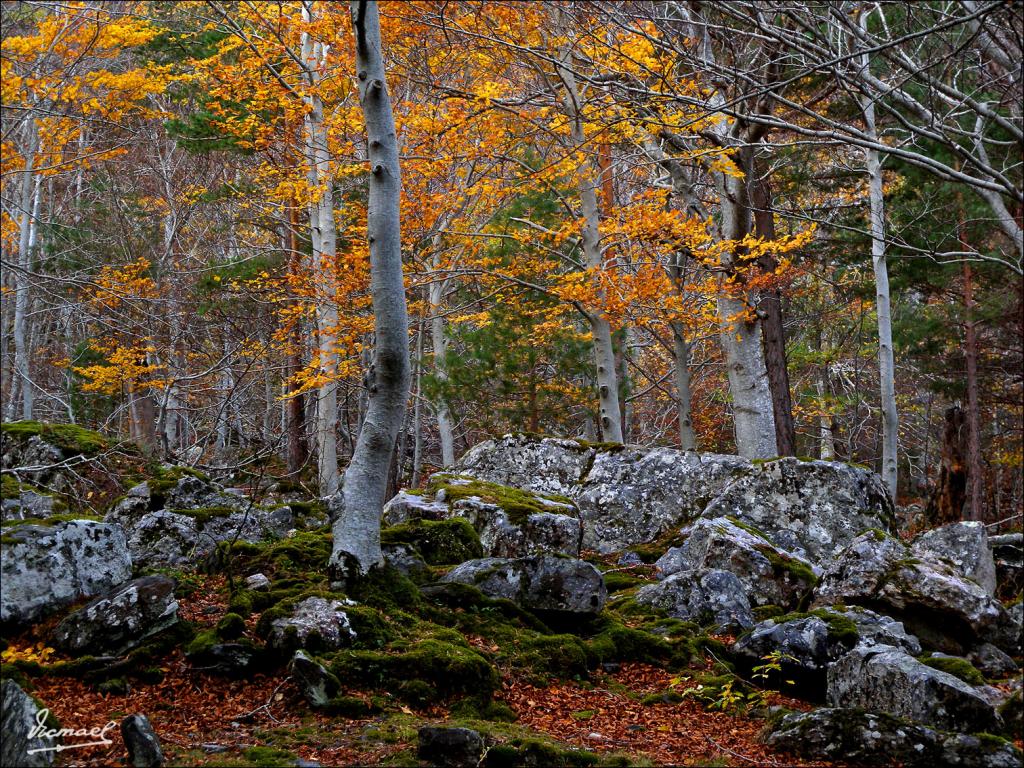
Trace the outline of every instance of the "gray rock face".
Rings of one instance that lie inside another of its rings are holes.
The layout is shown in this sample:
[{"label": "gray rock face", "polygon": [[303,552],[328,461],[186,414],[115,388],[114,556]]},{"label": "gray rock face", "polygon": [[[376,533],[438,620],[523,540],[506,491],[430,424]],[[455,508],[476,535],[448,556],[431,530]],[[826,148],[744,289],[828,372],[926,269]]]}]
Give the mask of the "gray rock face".
[{"label": "gray rock face", "polygon": [[71,655],[93,654],[98,655],[115,655],[137,646],[145,639],[168,627],[177,620],[178,605],[173,593],[174,582],[165,576],[148,576],[131,581],[96,599],[70,614],[54,629],[53,636],[54,646]]},{"label": "gray rock face", "polygon": [[43,519],[50,517],[55,513],[55,499],[51,495],[30,490],[21,490],[16,498],[4,498],[0,507],[0,518],[4,521]]},{"label": "gray rock face", "polygon": [[701,516],[707,518],[731,516],[762,531],[779,546],[795,551],[802,548],[812,562],[824,564],[833,558],[859,534],[872,527],[890,531],[894,523],[893,504],[879,476],[871,471],[833,462],[803,461],[790,457],[763,463],[752,463],[748,470],[707,505]]},{"label": "gray rock face", "polygon": [[128,754],[128,765],[132,768],[161,768],[164,764],[164,758],[158,738],[149,720],[145,715],[137,714],[125,717],[121,724],[121,732]]},{"label": "gray rock face", "polygon": [[40,723],[40,708],[13,680],[5,679],[0,683],[0,766],[23,766],[27,768],[46,768],[53,765],[55,752],[50,750],[59,743],[54,739],[43,736],[29,737]]},{"label": "gray rock face", "polygon": [[814,587],[816,580],[811,565],[800,558],[779,549],[766,538],[736,525],[726,518],[699,520],[681,531],[681,535],[687,537],[681,546],[672,548],[655,563],[660,579],[678,572],[715,568],[732,572],[743,582],[749,601],[756,605],[777,605],[786,609],[792,608]]},{"label": "gray rock face", "polygon": [[964,576],[976,582],[990,595],[996,595],[996,568],[985,527],[983,523],[975,521],[953,523],[923,533],[915,539],[911,547],[914,554],[922,558],[946,563]]},{"label": "gray rock face", "polygon": [[265,591],[270,588],[271,582],[267,576],[261,572],[257,572],[245,578],[246,589],[253,591]]},{"label": "gray rock face", "polygon": [[428,578],[430,574],[429,568],[424,560],[409,544],[394,544],[382,547],[382,553],[386,563],[397,570],[405,576],[417,582]]},{"label": "gray rock face", "polygon": [[951,675],[923,664],[902,650],[889,646],[880,645],[869,648],[857,647],[828,669],[828,699],[830,706],[884,712],[938,728],[977,732],[997,729],[998,717],[991,703],[966,683]]},{"label": "gray rock face", "polygon": [[195,565],[215,550],[218,543],[235,539],[252,543],[285,536],[295,525],[295,517],[289,507],[264,508],[250,505],[244,497],[227,491],[213,483],[185,474],[163,498],[163,509],[151,510],[161,500],[152,498],[148,482],[133,487],[105,516],[105,521],[122,525],[127,533],[129,548],[137,565],[149,566],[162,565],[177,567]]},{"label": "gray rock face", "polygon": [[480,443],[469,450],[455,463],[457,472],[491,482],[542,493],[570,496],[573,488],[580,482],[596,451],[574,440],[506,435],[501,438]]},{"label": "gray rock face", "polygon": [[1019,638],[1014,632],[1012,622],[1001,604],[976,583],[965,578],[948,565],[914,557],[907,546],[895,538],[868,531],[855,539],[825,572],[815,594],[815,605],[854,604],[869,606],[903,621],[909,629],[926,643],[948,652],[957,653],[981,640],[987,640],[1011,653],[1018,646]]},{"label": "gray rock face", "polygon": [[699,571],[684,571],[673,574],[660,583],[643,586],[636,594],[637,603],[663,609],[672,617],[693,621],[705,625],[712,624],[723,630],[745,629],[754,626],[754,618],[743,582],[734,574],[728,571],[712,569]]},{"label": "gray rock face", "polygon": [[596,614],[602,609],[607,599],[607,592],[601,573],[591,564],[573,558],[547,554],[517,559],[489,558],[469,561],[458,566],[446,575],[441,581],[469,584],[490,597],[509,599],[529,609],[571,614]]},{"label": "gray rock face", "polygon": [[[517,493],[530,495],[530,506],[541,511],[528,513],[508,510],[477,496],[449,499],[445,488],[441,488],[435,497],[401,492],[385,505],[384,522],[391,525],[422,519],[435,521],[460,517],[466,519],[475,529],[480,539],[484,554],[491,557],[515,558],[550,552],[578,556],[580,549],[581,525],[576,508],[570,504],[543,496],[538,492],[517,490]],[[440,472],[433,476],[452,486],[467,486],[481,478],[469,478]]]},{"label": "gray rock face", "polygon": [[921,654],[920,645],[915,637],[906,633],[901,623],[868,610],[855,608],[843,609],[819,609],[813,616],[785,621],[771,619],[758,623],[751,632],[741,636],[733,646],[734,655],[749,668],[762,664],[765,657],[775,652],[783,653],[780,679],[795,679],[800,692],[816,700],[824,699],[826,691],[826,671],[829,666],[857,646],[869,647],[880,644],[890,645],[914,654]]},{"label": "gray rock face", "polygon": [[880,479],[870,471],[838,463],[802,462],[792,458],[756,464],[740,457],[677,451],[665,448],[646,450],[624,447],[610,450],[584,446],[574,441],[507,436],[475,446],[456,465],[461,474],[524,489],[568,496],[577,502],[583,526],[583,547],[608,553],[655,540],[658,536],[702,516],[710,519],[732,516],[764,532],[775,545],[814,562],[829,559],[867,527],[891,529],[894,519],[893,506]]},{"label": "gray rock face", "polygon": [[305,648],[317,650],[333,650],[347,646],[357,637],[344,610],[345,604],[338,600],[329,600],[319,597],[309,597],[296,605],[289,617],[277,619],[272,622],[267,645],[280,650],[293,650],[297,648]]},{"label": "gray rock face", "polygon": [[925,726],[913,724],[889,715],[837,708],[825,708],[809,712],[786,715],[765,738],[765,743],[775,749],[811,760],[834,760],[854,765],[877,766],[898,764],[931,768],[938,765],[954,765],[977,768],[1012,768],[1020,765],[1021,755],[1010,743],[983,743],[976,737],[939,732]]},{"label": "gray rock face", "polygon": [[550,501],[551,507],[571,514],[557,512],[528,514],[516,523],[500,506],[473,499],[461,499],[452,505],[450,516],[457,516],[466,518],[478,533],[485,555],[496,557],[521,557],[549,552],[578,556],[580,550],[581,526],[573,508]]},{"label": "gray rock face", "polygon": [[34,621],[84,597],[93,597],[127,581],[131,577],[132,561],[121,526],[85,520],[74,520],[49,526],[21,525],[4,530],[5,543],[0,552],[0,621],[18,623]]},{"label": "gray rock face", "polygon": [[662,448],[646,451],[628,448],[616,451],[602,451],[595,454],[591,468],[577,490],[569,495],[577,501],[584,527],[583,547],[601,552],[612,552],[638,544],[652,541],[662,534],[694,519],[715,496],[751,466],[747,460],[735,457],[685,452]]},{"label": "gray rock face", "polygon": [[64,492],[69,484],[60,464],[64,458],[62,449],[46,441],[40,435],[32,435],[26,440],[8,438],[6,434],[0,433],[0,443],[2,450],[0,457],[0,465],[5,469],[17,468],[19,478],[32,484],[44,486],[56,492]]},{"label": "gray rock face", "polygon": [[403,490],[385,504],[383,511],[383,523],[388,526],[400,524],[412,520],[422,519],[435,521],[444,519],[448,516],[449,508],[447,503]]},{"label": "gray rock face", "polygon": [[468,728],[433,726],[424,726],[418,730],[418,759],[432,766],[439,766],[443,768],[470,768],[478,765],[484,753],[484,742],[479,732]]},{"label": "gray rock face", "polygon": [[295,652],[288,669],[307,702],[314,707],[321,707],[326,705],[333,697],[337,696],[341,686],[337,678],[321,665],[312,659],[301,650]]}]

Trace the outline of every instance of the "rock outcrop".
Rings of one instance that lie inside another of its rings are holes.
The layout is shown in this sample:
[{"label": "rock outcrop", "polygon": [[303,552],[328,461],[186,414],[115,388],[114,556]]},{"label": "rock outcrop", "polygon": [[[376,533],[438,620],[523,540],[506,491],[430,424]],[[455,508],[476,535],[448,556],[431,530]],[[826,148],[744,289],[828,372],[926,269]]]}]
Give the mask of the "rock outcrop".
[{"label": "rock outcrop", "polygon": [[940,729],[973,732],[998,730],[999,718],[991,702],[970,685],[954,676],[922,663],[902,650],[891,646],[878,645],[871,647],[859,647],[844,656],[828,669],[828,702],[834,707],[887,713]]},{"label": "rock outcrop", "polygon": [[4,530],[0,562],[0,622],[24,623],[39,619],[84,597],[93,597],[125,582],[131,577],[132,562],[123,530],[119,526],[90,520],[73,520],[49,525],[18,525]]},{"label": "rock outcrop", "polygon": [[607,598],[607,591],[601,573],[592,565],[579,559],[548,554],[522,558],[486,558],[463,563],[447,574],[442,581],[469,584],[490,597],[509,599],[531,610],[570,614],[596,614],[603,608]]},{"label": "rock outcrop", "polygon": [[47,768],[53,764],[55,753],[54,748],[60,745],[57,740],[46,735],[32,735],[40,724],[46,725],[46,719],[38,704],[19,687],[13,680],[5,679],[0,683],[0,766],[21,766],[25,768]]},{"label": "rock outcrop", "polygon": [[148,576],[131,581],[96,599],[70,614],[57,625],[52,636],[55,647],[71,655],[93,654],[98,655],[115,655],[137,646],[145,639],[172,625],[177,619],[178,604],[173,594],[174,582],[165,576]]},{"label": "rock outcrop", "polygon": [[897,539],[878,531],[868,531],[855,539],[835,560],[825,572],[815,594],[815,604],[825,606],[840,603],[866,606],[898,619],[925,644],[943,651],[959,654],[976,643],[989,641],[1012,654],[1019,646],[1020,638],[1003,606],[976,583],[943,562],[923,560]]},{"label": "rock outcrop", "polygon": [[696,571],[682,571],[674,574],[659,583],[643,586],[635,596],[636,603],[665,611],[670,616],[708,626],[713,626],[722,631],[733,631],[753,626],[754,618],[743,582],[732,572],[715,569]]},{"label": "rock outcrop", "polygon": [[1010,743],[997,738],[988,738],[938,731],[888,715],[841,708],[823,708],[811,712],[790,714],[772,728],[765,741],[770,747],[810,760],[838,761],[845,764],[871,766],[886,766],[896,764],[926,768],[943,765],[953,765],[968,768],[1015,768],[1021,764],[1021,752]]}]

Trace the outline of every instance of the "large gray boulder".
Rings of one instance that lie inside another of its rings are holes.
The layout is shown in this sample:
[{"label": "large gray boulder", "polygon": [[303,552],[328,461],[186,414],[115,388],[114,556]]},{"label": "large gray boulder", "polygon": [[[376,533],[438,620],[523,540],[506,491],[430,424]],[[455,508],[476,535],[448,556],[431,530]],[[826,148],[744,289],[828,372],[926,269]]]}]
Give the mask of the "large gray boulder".
[{"label": "large gray boulder", "polygon": [[58,740],[45,734],[34,736],[40,726],[46,727],[45,715],[36,702],[21,689],[13,680],[5,679],[0,683],[0,765],[30,768],[47,768],[52,765]]},{"label": "large gray boulder", "polygon": [[468,450],[455,464],[456,472],[491,482],[541,493],[569,496],[583,477],[595,455],[595,449],[575,440],[507,434],[503,437],[483,442]]},{"label": "large gray boulder", "polygon": [[716,568],[734,573],[744,585],[749,601],[755,605],[776,605],[785,609],[794,608],[818,581],[809,562],[777,547],[763,535],[748,527],[740,527],[727,518],[700,519],[680,532],[684,540],[680,546],[671,548],[655,564],[660,579],[679,572]]},{"label": "large gray boulder", "polygon": [[[779,680],[769,680],[773,685],[779,681],[794,680],[797,692],[815,700],[823,699],[826,692],[826,673],[829,666],[857,646],[868,647],[881,644],[897,647],[911,654],[921,654],[921,647],[916,638],[906,633],[901,623],[866,609],[837,607],[817,610],[811,615],[765,620],[739,638],[733,646],[734,657],[747,671],[764,664],[764,658],[774,654],[780,654]],[[790,689],[784,684],[779,686],[788,693]]]},{"label": "large gray boulder", "polygon": [[647,585],[638,590],[634,600],[639,604],[666,611],[669,616],[695,622],[704,625],[712,625],[723,631],[729,631],[748,628],[754,625],[754,618],[743,582],[732,572],[715,569],[697,571],[684,571],[673,574],[659,583]]},{"label": "large gray boulder", "polygon": [[1006,610],[980,586],[945,563],[922,559],[896,538],[874,530],[860,535],[834,561],[825,572],[815,592],[815,605],[824,606],[840,603],[867,606],[901,620],[924,644],[946,652],[958,654],[980,642],[988,641],[1013,654],[1019,646],[1020,639]]},{"label": "large gray boulder", "polygon": [[678,451],[666,448],[647,450],[625,448],[617,451],[599,451],[594,456],[592,465],[580,485],[571,495],[579,506],[584,528],[583,547],[601,552],[612,552],[655,540],[661,535],[696,518],[715,496],[751,467],[749,461],[738,457]]},{"label": "large gray boulder", "polygon": [[147,638],[170,626],[177,621],[178,604],[173,594],[174,582],[165,576],[148,576],[131,581],[96,599],[65,617],[54,630],[52,637],[55,647],[71,655],[93,654],[100,655],[116,655],[135,647]]},{"label": "large gray boulder", "polygon": [[27,623],[46,616],[84,597],[93,597],[125,582],[131,577],[132,561],[123,530],[119,526],[88,520],[73,520],[44,526],[20,525],[4,530],[0,562],[0,622]]},{"label": "large gray boulder", "polygon": [[935,730],[885,714],[838,708],[824,708],[810,712],[789,714],[771,729],[763,741],[773,749],[809,760],[868,766],[888,766],[896,764],[926,768],[943,765],[953,765],[965,768],[1019,768],[1022,754],[1009,742]]},{"label": "large gray boulder", "polygon": [[17,470],[17,475],[21,480],[49,488],[55,492],[63,492],[69,489],[69,483],[63,463],[64,453],[61,448],[45,440],[39,435],[32,435],[26,438],[9,437],[6,431],[1,431],[0,436],[0,466],[9,470]]},{"label": "large gray boulder", "polygon": [[768,462],[752,462],[746,471],[708,503],[701,516],[707,518],[730,516],[761,531],[779,546],[798,554],[806,553],[805,557],[815,563],[828,563],[858,535],[869,528],[891,531],[895,523],[893,503],[878,475],[866,469],[836,462],[808,461],[788,457]]},{"label": "large gray boulder", "polygon": [[550,554],[544,554],[523,558],[487,558],[469,561],[456,567],[443,578],[441,582],[453,582],[471,585],[490,597],[509,599],[531,610],[570,614],[586,615],[600,613],[607,599],[607,592],[602,575],[592,564],[574,558]]},{"label": "large gray boulder", "polygon": [[902,650],[891,646],[856,647],[830,667],[827,674],[829,706],[843,708],[853,708],[876,712],[883,712],[942,729],[976,732],[998,730],[999,719],[991,702],[971,686],[954,676],[924,664]]},{"label": "large gray boulder", "polygon": [[272,620],[268,641],[270,647],[280,650],[291,651],[302,648],[319,651],[335,650],[350,645],[356,639],[356,633],[352,628],[346,612],[346,602],[318,597],[309,597],[294,606],[289,616]]},{"label": "large gray boulder", "polygon": [[414,520],[422,520],[439,521],[447,518],[449,514],[449,505],[443,501],[437,501],[432,497],[418,492],[414,493],[408,490],[402,490],[386,503],[383,509],[382,520],[384,525],[391,526]]},{"label": "large gray boulder", "polygon": [[920,557],[945,563],[967,578],[973,580],[990,595],[996,595],[996,568],[985,525],[977,521],[964,521],[950,524],[924,532],[913,541],[911,548],[914,554]]}]

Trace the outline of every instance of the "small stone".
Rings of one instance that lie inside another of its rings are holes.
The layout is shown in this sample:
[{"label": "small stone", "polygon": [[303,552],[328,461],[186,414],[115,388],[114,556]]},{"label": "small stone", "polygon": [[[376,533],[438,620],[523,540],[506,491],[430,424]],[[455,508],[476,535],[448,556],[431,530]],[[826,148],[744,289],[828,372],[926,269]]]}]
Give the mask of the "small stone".
[{"label": "small stone", "polygon": [[264,591],[269,589],[271,583],[269,578],[263,573],[256,573],[247,577],[245,581],[246,585],[246,588],[252,591]]},{"label": "small stone", "polygon": [[217,754],[227,752],[230,748],[229,746],[221,744],[211,743],[201,744],[201,749],[208,754]]},{"label": "small stone", "polygon": [[137,714],[126,717],[121,724],[121,733],[128,752],[128,764],[134,768],[160,768],[164,763],[164,757],[156,734],[148,718],[143,715]]},{"label": "small stone", "polygon": [[643,565],[643,559],[635,552],[631,551],[627,551],[621,554],[616,564],[621,567],[633,567]]},{"label": "small stone", "polygon": [[305,654],[302,650],[297,650],[290,664],[289,669],[304,697],[309,704],[314,707],[322,707],[338,694],[340,687],[338,679],[324,667]]}]

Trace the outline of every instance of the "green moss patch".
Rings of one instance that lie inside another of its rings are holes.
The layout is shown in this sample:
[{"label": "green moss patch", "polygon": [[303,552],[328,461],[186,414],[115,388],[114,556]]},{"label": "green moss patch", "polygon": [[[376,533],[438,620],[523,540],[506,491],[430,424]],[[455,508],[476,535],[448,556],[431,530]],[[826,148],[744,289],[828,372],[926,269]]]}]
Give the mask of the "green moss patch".
[{"label": "green moss patch", "polygon": [[523,524],[530,515],[541,513],[565,513],[571,511],[555,505],[545,504],[543,500],[555,502],[559,505],[568,505],[575,511],[575,504],[565,496],[546,494],[538,494],[473,478],[442,475],[431,479],[429,491],[435,495],[444,489],[446,503],[475,497],[484,502],[499,506],[506,514],[512,523],[518,525]]},{"label": "green moss patch", "polygon": [[968,684],[974,686],[984,685],[986,681],[982,673],[968,661],[964,658],[936,656],[921,656],[917,659],[929,667],[950,674]]},{"label": "green moss patch", "polygon": [[[93,456],[111,447],[111,441],[99,433],[73,424],[49,424],[36,421],[19,421],[0,424],[0,430],[5,437],[23,440],[36,436],[60,449],[65,457],[77,455]],[[133,447],[122,445],[121,450],[135,450]]]},{"label": "green moss patch", "polygon": [[466,520],[459,518],[439,521],[414,520],[384,529],[381,533],[382,545],[405,544],[414,547],[429,565],[455,564],[482,557],[483,552],[479,537],[472,525]]}]

